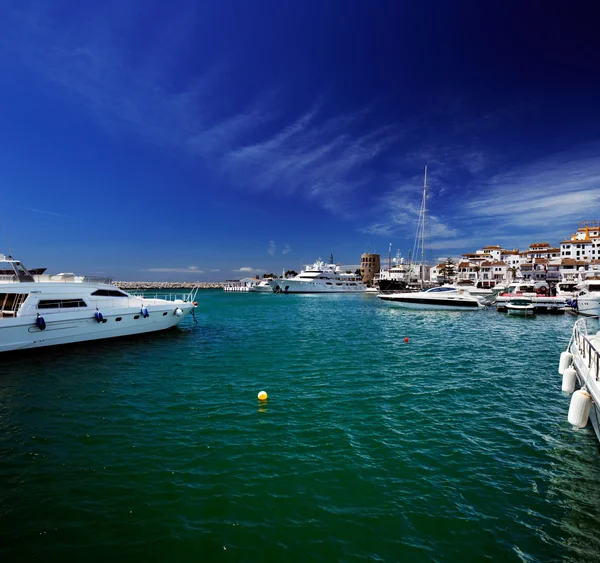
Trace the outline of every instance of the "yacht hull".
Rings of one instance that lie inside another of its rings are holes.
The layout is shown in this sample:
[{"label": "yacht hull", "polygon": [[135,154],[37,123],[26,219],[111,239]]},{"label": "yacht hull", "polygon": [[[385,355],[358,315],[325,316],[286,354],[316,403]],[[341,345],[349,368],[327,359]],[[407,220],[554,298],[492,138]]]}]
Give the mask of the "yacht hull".
[{"label": "yacht hull", "polygon": [[[592,342],[596,350],[591,349],[588,342],[585,342],[581,334],[574,334],[568,351],[573,355],[573,365],[577,374],[577,380],[579,387],[586,387],[592,398],[592,403],[590,413],[590,420],[598,440],[600,441],[600,384],[597,378],[598,368],[600,361],[597,357],[600,344],[596,338],[592,337]],[[578,323],[586,321],[593,322],[586,319],[581,319]]]},{"label": "yacht hull", "polygon": [[443,301],[434,299],[418,298],[414,299],[389,295],[379,295],[380,299],[391,302],[400,307],[418,310],[457,310],[461,311],[470,310],[477,310],[481,307],[477,302],[456,300],[452,301],[447,300]]},{"label": "yacht hull", "polygon": [[306,294],[329,293],[364,293],[367,289],[365,285],[347,286],[329,286],[320,283],[316,284],[310,282],[303,284],[305,283],[294,282],[290,280],[285,280],[277,284],[278,289],[274,291],[278,293],[293,294]]},{"label": "yacht hull", "polygon": [[[45,330],[40,330],[31,317],[17,317],[10,319],[3,319],[0,328],[0,352],[23,350],[58,345],[149,333],[168,329],[177,325],[193,310],[194,305],[186,302],[170,302],[163,305],[147,306],[149,315],[145,319],[138,308],[111,309],[109,314],[104,315],[104,321],[99,323],[89,311],[62,313],[45,315],[46,326]],[[176,312],[177,308],[182,312],[179,316]]]}]

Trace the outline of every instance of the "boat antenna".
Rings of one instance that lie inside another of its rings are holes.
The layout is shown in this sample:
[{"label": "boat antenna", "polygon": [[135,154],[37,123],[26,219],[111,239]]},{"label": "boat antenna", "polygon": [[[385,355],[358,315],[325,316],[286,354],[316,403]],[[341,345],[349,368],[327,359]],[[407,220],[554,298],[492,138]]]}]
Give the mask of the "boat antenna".
[{"label": "boat antenna", "polygon": [[389,245],[388,256],[388,274],[392,275],[391,274],[391,251],[392,245],[391,241]]},{"label": "boat antenna", "polygon": [[9,256],[12,256],[12,251],[10,243],[4,222],[2,217],[0,214],[0,222],[2,225],[3,230],[6,241],[8,248],[9,252]]}]

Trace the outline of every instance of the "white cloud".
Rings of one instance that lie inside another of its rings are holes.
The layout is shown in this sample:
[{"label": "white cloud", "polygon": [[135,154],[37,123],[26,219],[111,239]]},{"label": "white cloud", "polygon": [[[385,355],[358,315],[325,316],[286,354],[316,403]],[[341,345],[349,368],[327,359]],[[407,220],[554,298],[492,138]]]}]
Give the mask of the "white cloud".
[{"label": "white cloud", "polygon": [[276,251],[276,247],[275,242],[271,240],[267,248],[267,252],[272,256],[274,255]]},{"label": "white cloud", "polygon": [[218,269],[211,269],[208,271],[213,272],[220,272],[220,270]]},{"label": "white cloud", "polygon": [[238,269],[234,269],[233,271],[241,273],[263,273],[266,271],[265,270],[257,268],[249,267],[242,267]]},{"label": "white cloud", "polygon": [[176,267],[168,268],[170,267],[153,268],[143,269],[139,271],[152,272],[171,272],[182,273],[195,274],[204,273],[204,271],[199,269],[195,266],[189,266],[186,268],[180,268]]},{"label": "white cloud", "polygon": [[283,255],[290,253],[292,249],[291,249],[290,245],[286,244],[283,249],[282,252]]}]

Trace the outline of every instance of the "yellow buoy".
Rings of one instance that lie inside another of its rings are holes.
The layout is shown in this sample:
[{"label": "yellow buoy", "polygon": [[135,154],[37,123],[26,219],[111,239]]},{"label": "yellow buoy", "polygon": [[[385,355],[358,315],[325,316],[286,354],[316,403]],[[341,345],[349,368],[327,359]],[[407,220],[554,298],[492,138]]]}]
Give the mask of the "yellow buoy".
[{"label": "yellow buoy", "polygon": [[266,392],[264,391],[260,391],[258,394],[258,399],[262,401],[267,400],[268,396]]}]

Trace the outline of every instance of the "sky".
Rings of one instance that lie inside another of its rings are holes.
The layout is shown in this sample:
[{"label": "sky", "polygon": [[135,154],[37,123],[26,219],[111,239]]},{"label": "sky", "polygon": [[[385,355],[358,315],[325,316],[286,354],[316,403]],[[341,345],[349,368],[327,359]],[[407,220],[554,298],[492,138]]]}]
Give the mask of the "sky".
[{"label": "sky", "polygon": [[215,281],[293,269],[333,254],[334,262],[357,266],[364,251],[407,255],[413,249],[422,194],[424,166],[428,165],[428,257],[432,262],[490,245],[524,249],[533,242],[546,241],[554,246],[577,229],[577,221],[600,219],[600,40],[594,3],[538,2],[301,0],[303,1],[90,1],[4,1],[0,10],[0,253],[11,253],[29,267],[130,280]]}]

